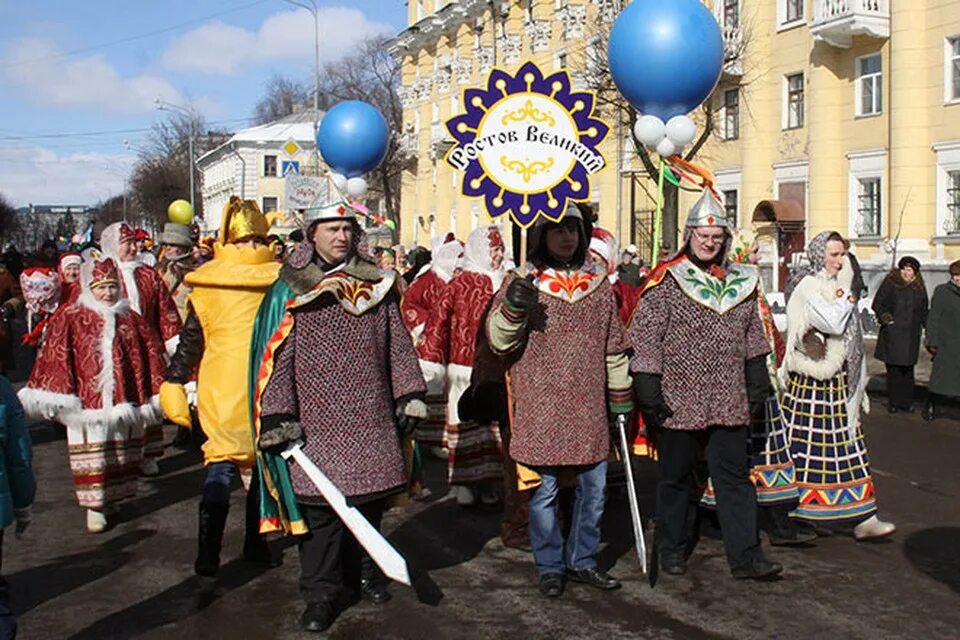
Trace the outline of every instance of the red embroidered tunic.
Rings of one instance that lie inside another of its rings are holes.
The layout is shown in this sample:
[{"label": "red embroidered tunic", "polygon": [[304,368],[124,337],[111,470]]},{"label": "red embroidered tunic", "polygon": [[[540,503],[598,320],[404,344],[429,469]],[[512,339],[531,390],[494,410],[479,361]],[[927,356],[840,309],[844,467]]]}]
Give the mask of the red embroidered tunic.
[{"label": "red embroidered tunic", "polygon": [[400,305],[404,325],[409,333],[414,334],[417,328],[425,324],[438,303],[443,289],[446,284],[434,271],[428,270],[413,281],[404,293]]},{"label": "red embroidered tunic", "polygon": [[126,308],[126,302],[118,303],[120,310],[95,310],[96,303],[81,298],[77,304],[64,308],[50,318],[46,336],[25,389],[21,391],[20,397],[28,411],[34,415],[55,416],[69,426],[98,424],[111,425],[144,419],[148,422],[156,422],[160,416],[158,407],[151,404],[163,381],[164,367],[161,347],[141,316]]},{"label": "red embroidered tunic", "polygon": [[441,291],[439,302],[427,321],[418,350],[422,359],[443,364],[453,364],[468,367],[473,366],[477,332],[480,328],[480,320],[494,294],[491,278],[485,274],[473,272],[462,272],[451,280]]},{"label": "red embroidered tunic", "polygon": [[131,271],[136,287],[136,292],[130,291],[129,280],[131,273],[125,262],[121,271],[123,275],[125,293],[130,300],[132,307],[137,310],[165,347],[169,348],[171,340],[177,337],[182,327],[182,322],[176,304],[161,277],[153,268],[141,265]]}]

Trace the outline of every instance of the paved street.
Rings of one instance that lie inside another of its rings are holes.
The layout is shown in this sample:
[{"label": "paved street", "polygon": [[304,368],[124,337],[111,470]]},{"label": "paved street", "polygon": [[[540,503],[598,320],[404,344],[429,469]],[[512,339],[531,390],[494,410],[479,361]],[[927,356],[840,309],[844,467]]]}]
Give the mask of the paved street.
[{"label": "paved street", "polygon": [[[784,579],[773,583],[738,582],[729,577],[719,541],[702,539],[685,577],[661,576],[655,590],[647,586],[633,554],[625,498],[613,498],[609,504],[601,563],[624,582],[624,589],[609,595],[571,584],[561,600],[547,603],[537,594],[531,557],[502,547],[498,538],[498,513],[461,509],[446,498],[440,463],[427,466],[435,499],[390,513],[385,527],[419,576],[418,592],[394,584],[394,600],[380,609],[364,602],[345,613],[327,635],[331,638],[722,638],[957,638],[960,616],[960,477],[956,472],[960,449],[960,420],[925,423],[917,416],[888,416],[878,397],[866,428],[883,516],[899,524],[894,539],[871,545],[843,537],[821,538],[811,548],[770,551],[785,566]],[[102,536],[85,533],[83,511],[75,504],[62,436],[42,425],[33,431],[39,492],[34,523],[25,541],[7,536],[4,563],[24,639],[302,637],[295,622],[301,608],[296,585],[298,565],[296,548],[275,542],[283,554],[283,567],[262,572],[240,562],[242,494],[235,491],[218,590],[206,598],[192,574],[199,484],[202,472],[197,454],[170,450],[161,462],[162,476],[141,484],[141,496],[123,506],[117,524]],[[643,512],[652,513],[652,467],[644,466],[640,481]]]}]

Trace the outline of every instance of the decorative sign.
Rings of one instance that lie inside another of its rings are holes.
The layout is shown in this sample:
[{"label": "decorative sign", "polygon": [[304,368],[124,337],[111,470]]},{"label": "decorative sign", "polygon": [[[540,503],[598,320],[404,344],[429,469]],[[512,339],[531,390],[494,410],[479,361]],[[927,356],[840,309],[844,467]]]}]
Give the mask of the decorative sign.
[{"label": "decorative sign", "polygon": [[285,205],[287,210],[311,208],[328,202],[329,187],[325,178],[311,176],[305,176],[297,174],[289,174],[285,180]]},{"label": "decorative sign", "polygon": [[301,147],[295,140],[291,138],[286,141],[282,148],[287,155],[291,157],[295,156],[301,151]]},{"label": "decorative sign", "polygon": [[453,168],[464,172],[461,187],[463,195],[483,198],[486,209],[492,219],[507,214],[523,228],[528,228],[540,215],[557,222],[566,210],[568,200],[586,201],[591,195],[590,178],[607,164],[598,149],[610,127],[594,116],[595,94],[573,91],[569,73],[564,69],[546,77],[534,62],[525,62],[514,76],[500,69],[491,70],[485,87],[465,89],[463,102],[466,112],[449,119],[445,125],[456,142],[444,159]]}]

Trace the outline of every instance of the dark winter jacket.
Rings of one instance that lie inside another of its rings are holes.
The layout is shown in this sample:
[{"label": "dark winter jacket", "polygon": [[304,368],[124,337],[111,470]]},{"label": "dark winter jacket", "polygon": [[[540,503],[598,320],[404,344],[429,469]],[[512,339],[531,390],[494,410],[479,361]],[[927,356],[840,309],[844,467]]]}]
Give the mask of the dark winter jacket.
[{"label": "dark winter jacket", "polygon": [[946,396],[960,397],[960,288],[951,282],[937,286],[933,295],[927,327],[927,347],[936,351],[929,386],[930,392]]},{"label": "dark winter jacket", "polygon": [[909,284],[900,277],[899,270],[894,270],[886,277],[876,293],[872,307],[881,326],[875,351],[875,357],[889,365],[912,366],[917,363],[921,333],[926,324],[928,312],[928,299],[922,279],[919,275]]}]

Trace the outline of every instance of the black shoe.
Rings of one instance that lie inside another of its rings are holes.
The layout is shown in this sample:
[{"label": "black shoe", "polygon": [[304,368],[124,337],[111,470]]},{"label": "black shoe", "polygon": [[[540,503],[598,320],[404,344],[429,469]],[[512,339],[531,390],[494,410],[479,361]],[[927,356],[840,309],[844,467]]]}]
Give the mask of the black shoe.
[{"label": "black shoe", "polygon": [[747,564],[743,566],[731,569],[732,576],[737,579],[750,579],[761,580],[771,578],[781,573],[783,568],[781,564],[769,561],[761,556],[755,558]]},{"label": "black shoe", "polygon": [[327,630],[333,623],[336,617],[330,606],[325,603],[309,603],[300,618],[300,626],[304,631],[318,633]]},{"label": "black shoe", "polygon": [[539,590],[542,595],[548,598],[557,598],[561,596],[564,590],[564,575],[557,573],[549,573],[541,576],[539,582]]},{"label": "black shoe", "polygon": [[936,417],[936,413],[934,404],[930,402],[927,402],[922,412],[922,418],[926,421],[933,421]]},{"label": "black shoe", "polygon": [[798,530],[790,536],[779,535],[774,533],[769,533],[769,543],[773,546],[794,546],[803,545],[811,542],[819,536],[812,530]]},{"label": "black shoe", "polygon": [[576,582],[587,584],[595,588],[603,590],[613,590],[621,587],[621,583],[607,574],[594,567],[579,570],[568,569],[566,575],[569,580]]},{"label": "black shoe", "polygon": [[392,596],[387,590],[386,585],[382,580],[361,580],[361,597],[365,600],[374,604],[381,605],[391,600]]},{"label": "black shoe", "polygon": [[888,405],[887,409],[888,413],[893,414],[895,414],[899,412],[899,408],[895,406],[889,405]]},{"label": "black shoe", "polygon": [[660,568],[669,575],[680,576],[685,574],[687,567],[685,559],[681,557],[662,556],[660,559]]}]

